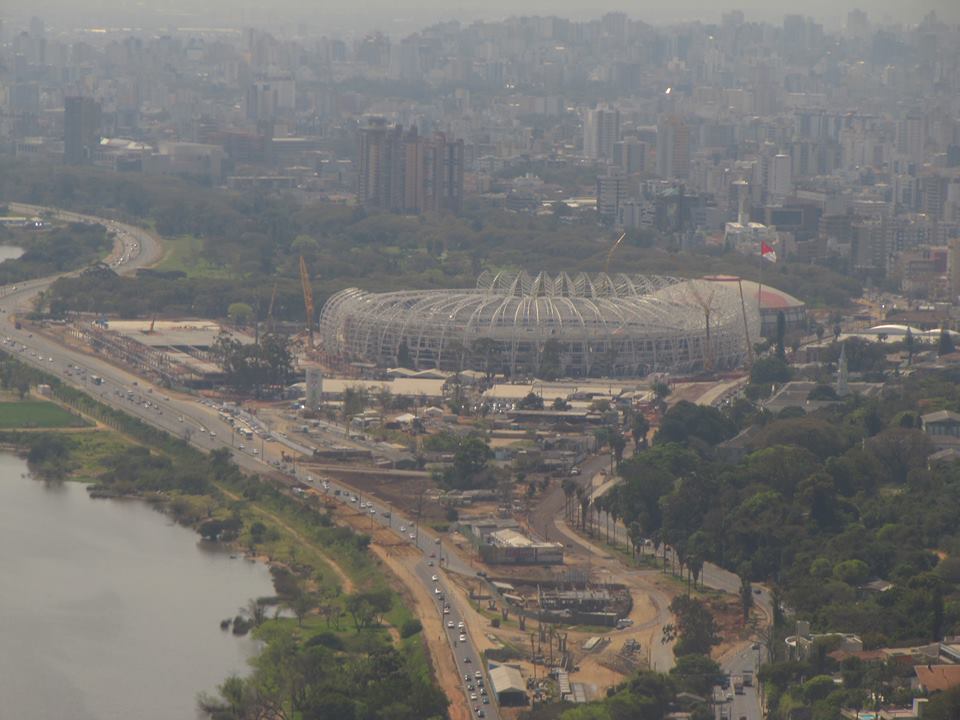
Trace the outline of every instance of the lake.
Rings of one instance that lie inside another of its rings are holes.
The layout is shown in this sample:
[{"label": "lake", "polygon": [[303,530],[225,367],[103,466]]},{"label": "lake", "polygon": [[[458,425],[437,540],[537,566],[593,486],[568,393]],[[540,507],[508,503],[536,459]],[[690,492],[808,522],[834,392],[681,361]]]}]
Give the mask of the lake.
[{"label": "lake", "polygon": [[6,245],[0,245],[0,262],[21,257],[25,251],[24,249],[16,246]]},{"label": "lake", "polygon": [[8,454],[0,454],[0,696],[4,718],[68,718],[75,720],[194,720],[198,691],[211,691],[232,672],[244,674],[256,641],[219,630],[219,620],[234,616],[249,598],[273,594],[268,568],[202,545],[193,530],[179,526],[141,501],[90,500],[81,483],[50,485],[28,477],[25,461]]}]

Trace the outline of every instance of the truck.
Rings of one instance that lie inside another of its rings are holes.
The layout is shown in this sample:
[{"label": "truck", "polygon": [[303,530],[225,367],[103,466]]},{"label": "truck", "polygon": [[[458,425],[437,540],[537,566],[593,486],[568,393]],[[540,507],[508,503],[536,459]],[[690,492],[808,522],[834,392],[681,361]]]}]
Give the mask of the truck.
[{"label": "truck", "polygon": [[734,675],[732,678],[735,694],[740,695],[744,695],[744,686],[743,679],[741,675]]},{"label": "truck", "polygon": [[753,685],[753,672],[750,670],[743,670],[742,672],[743,686],[749,687]]}]

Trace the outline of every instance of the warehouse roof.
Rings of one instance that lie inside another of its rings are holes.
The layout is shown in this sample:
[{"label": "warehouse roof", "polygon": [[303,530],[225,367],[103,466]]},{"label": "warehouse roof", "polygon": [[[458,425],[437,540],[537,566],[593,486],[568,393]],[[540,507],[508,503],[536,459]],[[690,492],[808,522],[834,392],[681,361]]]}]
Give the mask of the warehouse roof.
[{"label": "warehouse roof", "polygon": [[490,668],[489,672],[490,680],[495,693],[498,695],[504,692],[526,692],[526,687],[520,671],[512,667],[503,665]]}]

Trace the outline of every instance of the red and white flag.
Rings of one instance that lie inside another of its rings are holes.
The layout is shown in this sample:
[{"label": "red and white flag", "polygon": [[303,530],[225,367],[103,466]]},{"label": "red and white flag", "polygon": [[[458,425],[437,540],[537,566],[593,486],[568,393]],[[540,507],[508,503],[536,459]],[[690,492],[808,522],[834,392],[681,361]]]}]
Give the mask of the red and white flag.
[{"label": "red and white flag", "polygon": [[763,259],[775,263],[777,260],[777,255],[775,250],[764,241],[761,241],[761,255]]}]

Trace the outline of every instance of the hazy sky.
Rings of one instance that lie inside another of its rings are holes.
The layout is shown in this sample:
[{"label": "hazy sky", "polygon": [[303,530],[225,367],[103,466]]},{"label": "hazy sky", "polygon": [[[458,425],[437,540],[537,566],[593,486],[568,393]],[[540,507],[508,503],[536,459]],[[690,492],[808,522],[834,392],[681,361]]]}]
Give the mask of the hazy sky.
[{"label": "hazy sky", "polygon": [[558,0],[425,0],[398,3],[394,0],[178,0],[1,0],[0,14],[11,27],[16,27],[31,15],[43,17],[52,29],[91,26],[138,26],[156,28],[197,25],[231,27],[254,25],[293,30],[302,23],[315,32],[381,29],[386,32],[403,33],[440,20],[498,19],[511,15],[555,15],[577,19],[596,18],[608,11],[624,11],[634,18],[656,23],[698,19],[709,22],[718,20],[722,11],[734,8],[743,10],[749,19],[779,22],[785,13],[800,13],[813,16],[830,28],[842,26],[848,9],[858,7],[868,12],[872,20],[916,23],[932,9],[946,22],[960,23],[960,0],[805,0],[798,2],[783,0],[744,0],[716,3],[705,0],[596,0],[589,3]]}]

